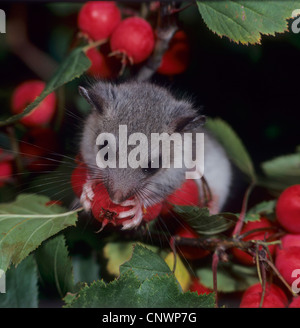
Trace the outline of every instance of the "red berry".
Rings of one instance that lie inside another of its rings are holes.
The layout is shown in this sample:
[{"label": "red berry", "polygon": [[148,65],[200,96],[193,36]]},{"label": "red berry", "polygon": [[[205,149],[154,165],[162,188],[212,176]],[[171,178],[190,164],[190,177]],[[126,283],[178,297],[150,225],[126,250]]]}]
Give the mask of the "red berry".
[{"label": "red berry", "polygon": [[58,164],[58,159],[59,157],[58,152],[60,147],[59,145],[59,141],[55,132],[48,128],[34,128],[29,131],[20,142],[19,151],[24,160],[24,162],[29,171],[33,171],[37,172],[51,170],[55,168]]},{"label": "red berry", "polygon": [[[199,247],[188,246],[184,246],[180,245],[181,246],[177,246],[178,252],[181,255],[185,258],[190,260],[194,260],[203,258],[209,255],[209,251]],[[199,238],[199,235],[190,227],[184,221],[180,226],[175,232],[175,235],[185,238]]]},{"label": "red berry", "polygon": [[167,197],[166,201],[164,202],[161,214],[164,216],[168,215],[172,209],[174,205],[185,206],[197,206],[199,203],[199,195],[198,186],[196,182],[192,179],[187,179],[182,185],[179,189],[177,189],[174,193]]},{"label": "red berry", "polygon": [[284,190],[279,197],[276,207],[276,213],[278,221],[286,230],[292,233],[300,233],[300,184],[294,185]]},{"label": "red berry", "polygon": [[192,283],[189,289],[193,292],[197,292],[199,294],[197,295],[209,294],[213,292],[210,288],[207,287],[200,283],[200,282],[199,278],[195,278],[195,276],[192,281]]},{"label": "red berry", "polygon": [[278,270],[283,277],[287,282],[288,284],[292,285],[295,280],[298,277],[293,277],[292,274],[294,270],[296,270],[300,269],[300,247],[295,246],[291,246],[278,251],[277,253],[275,261],[275,265]]},{"label": "red berry", "polygon": [[[243,228],[241,232],[241,234],[243,234],[252,230],[256,229],[267,228],[272,227],[272,226],[271,222],[267,219],[262,217],[259,221],[251,221],[246,223]],[[240,262],[245,265],[254,265],[253,256],[237,248],[232,248],[232,252],[235,258]],[[266,231],[262,231],[251,233],[244,238],[243,237],[243,241],[256,240],[263,240],[268,237],[273,233],[269,231],[271,230],[264,230]],[[271,254],[271,255],[274,253],[275,249],[275,245],[271,245],[269,246],[268,247]]]},{"label": "red berry", "polygon": [[74,193],[79,199],[82,193],[84,183],[85,184],[87,176],[87,170],[86,166],[82,163],[83,164],[79,164],[73,171],[71,175],[71,183]]},{"label": "red berry", "polygon": [[123,211],[126,211],[132,208],[132,206],[126,207],[119,205],[115,204],[111,201],[108,193],[106,189],[102,184],[98,184],[94,189],[94,193],[95,193],[91,207],[93,215],[98,221],[107,223],[111,223],[114,225],[121,225],[125,221],[130,218],[119,219],[118,214]]},{"label": "red berry", "polygon": [[11,178],[13,171],[12,163],[11,163],[14,157],[9,153],[7,153],[2,149],[0,147],[0,187],[4,186],[7,181]]},{"label": "red berry", "polygon": [[[262,306],[264,308],[285,308],[288,302],[287,298],[285,294],[279,287],[274,284],[267,283],[266,288],[264,299]],[[241,301],[240,308],[259,308],[260,303],[262,294],[262,287],[260,283],[256,283],[258,284],[253,285],[246,290],[243,295]]]},{"label": "red berry", "polygon": [[276,249],[276,254],[282,250],[292,246],[300,247],[300,234],[295,234],[297,235],[291,234],[287,234],[281,238],[281,245],[278,245]]},{"label": "red berry", "polygon": [[131,17],[122,21],[113,33],[110,42],[111,48],[113,52],[119,52],[124,53],[135,65],[143,61],[149,57],[153,50],[155,42],[152,28],[149,23],[145,20],[141,18],[137,17]]},{"label": "red berry", "polygon": [[292,246],[296,246],[300,247],[300,234],[287,234],[281,238],[282,246],[284,248],[286,248]]},{"label": "red berry", "polygon": [[[45,87],[44,81],[34,80],[24,82],[16,88],[13,94],[12,99],[12,111],[15,115],[20,113],[41,94]],[[45,99],[43,99],[40,103],[32,112],[23,117],[20,121],[26,126],[31,127],[38,126],[42,126],[50,122],[54,114],[56,106],[56,97],[54,93],[50,93]]]},{"label": "red berry", "polygon": [[116,77],[120,69],[120,65],[118,61],[113,57],[109,57],[104,55],[98,50],[94,48],[90,48],[86,53],[87,57],[91,60],[92,64],[89,69],[88,72],[91,76],[92,75],[97,78],[107,79]]},{"label": "red berry", "polygon": [[[105,187],[101,184],[97,184],[94,188],[94,198],[91,206],[93,215],[97,220],[106,224],[110,222],[115,225],[121,225],[125,221],[129,220],[130,216],[123,219],[120,219],[117,217],[119,213],[129,210],[133,206],[126,207],[116,204],[111,201],[108,193]],[[83,187],[86,181],[87,175],[87,167],[83,163],[79,163],[72,173],[71,178],[71,184],[74,192],[79,199],[81,195]],[[158,203],[144,209],[143,220],[147,222],[154,220],[160,213],[163,204]]]},{"label": "red berry", "polygon": [[144,212],[143,219],[145,222],[149,222],[155,219],[159,216],[160,213],[162,208],[162,204],[160,203],[156,204],[155,204],[146,208],[145,208]]},{"label": "red berry", "polygon": [[78,20],[78,25],[80,30],[88,35],[91,39],[96,40],[100,40],[108,38],[113,32],[121,21],[121,16],[120,11],[114,2],[110,1],[89,1],[83,5],[79,13]]},{"label": "red berry", "polygon": [[190,51],[190,47],[188,41],[187,34],[183,31],[177,31],[171,41],[168,50],[164,54],[162,59],[161,64],[157,71],[158,73],[166,75],[174,75],[183,73],[187,68],[189,63]]},{"label": "red berry", "polygon": [[[117,226],[121,225],[125,221],[130,220],[130,217],[119,219],[118,216],[119,213],[130,210],[132,206],[125,207],[114,203],[110,200],[109,195],[106,189],[103,185],[99,184],[94,189],[95,195],[92,204],[92,212],[94,217],[99,221],[105,224],[110,223]],[[144,209],[143,221],[149,222],[154,219],[159,215],[161,208],[162,204],[156,204]]]},{"label": "red berry", "polygon": [[290,303],[288,307],[291,308],[300,308],[300,297],[298,296],[299,297],[294,297],[294,298],[291,303]]}]

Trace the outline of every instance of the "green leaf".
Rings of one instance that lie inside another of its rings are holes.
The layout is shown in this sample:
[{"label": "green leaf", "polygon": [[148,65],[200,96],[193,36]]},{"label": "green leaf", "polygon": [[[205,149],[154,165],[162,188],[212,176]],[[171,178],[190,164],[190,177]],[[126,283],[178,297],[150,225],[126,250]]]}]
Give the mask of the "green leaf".
[{"label": "green leaf", "polygon": [[154,274],[159,276],[172,273],[165,261],[161,257],[145,247],[139,244],[135,244],[131,259],[120,266],[120,274],[123,274],[129,270],[133,271],[141,282],[148,278],[152,277]]},{"label": "green leaf", "polygon": [[244,223],[258,221],[260,220],[260,214],[256,213],[246,213],[244,221]]},{"label": "green leaf", "polygon": [[268,161],[262,163],[261,166],[263,171],[270,180],[275,181],[281,182],[287,185],[300,184],[300,156],[299,152],[294,154],[286,155],[278,157]]},{"label": "green leaf", "polygon": [[45,206],[50,200],[48,197],[30,194],[21,194],[14,202],[10,203],[0,204],[0,266],[2,270],[6,271],[11,262],[16,265],[18,264],[45,240],[69,226],[75,225],[77,218],[77,214],[78,210],[68,212],[62,207],[58,205]]},{"label": "green leaf", "polygon": [[63,235],[60,235],[46,242],[40,247],[39,247],[35,253],[37,263],[40,277],[44,283],[56,288],[61,298],[68,292],[72,292],[74,288],[74,282],[72,268],[72,263],[69,257],[68,250],[65,243],[65,239]]},{"label": "green leaf", "polygon": [[235,42],[245,44],[251,44],[260,43],[262,34],[275,36],[275,33],[282,33],[288,30],[288,24],[287,19],[291,18],[293,10],[300,7],[300,1],[271,1],[267,0],[247,1],[235,1],[228,0],[224,1],[197,1],[199,11],[208,28],[221,37],[224,36]]},{"label": "green leaf", "polygon": [[[230,262],[225,263],[221,263],[218,265],[217,276],[217,288],[219,292],[229,293],[232,292],[242,291],[246,289],[252,285],[258,282],[257,272],[255,267],[248,267]],[[197,275],[203,285],[213,290],[213,275],[211,266],[204,266],[206,267],[201,267],[196,270]]]},{"label": "green leaf", "polygon": [[103,280],[94,282],[90,286],[86,285],[75,295],[69,294],[65,297],[66,307],[133,307],[137,308],[141,307],[145,308],[156,307],[214,307],[214,299],[211,295],[207,297],[203,296],[199,297],[196,293],[191,293],[183,294],[175,277],[163,259],[159,256],[141,245],[137,244],[134,249],[131,259],[120,267],[120,274],[119,278],[107,284]]},{"label": "green leaf", "polygon": [[223,232],[227,230],[235,224],[237,218],[234,214],[230,215],[227,213],[215,215],[210,215],[208,208],[201,208],[194,206],[177,206],[177,205],[173,207],[173,211],[181,218],[188,223],[188,225],[200,235],[212,235],[217,234]]},{"label": "green leaf", "polygon": [[87,57],[84,52],[84,47],[78,47],[72,51],[68,57],[62,62],[57,71],[48,83],[42,93],[30,104],[26,107],[22,113],[17,114],[10,117],[6,120],[0,122],[0,127],[17,122],[23,117],[31,112],[35,108],[36,108],[43,99],[58,88],[74,79],[79,77],[90,67],[91,63]]},{"label": "green leaf", "polygon": [[149,279],[146,279],[139,289],[139,294],[141,301],[141,307],[148,308],[203,308],[214,307],[215,303],[213,294],[200,296],[196,293],[187,292],[185,293],[180,292],[177,287],[178,282],[177,281],[173,274],[169,275],[159,276],[153,276]]},{"label": "green leaf", "polygon": [[275,219],[274,212],[275,212],[276,200],[271,200],[269,201],[264,201],[254,206],[246,213],[245,222],[252,221],[259,221],[261,216],[265,216],[269,218],[274,220]]},{"label": "green leaf", "polygon": [[251,208],[248,212],[250,214],[255,214],[257,213],[262,215],[267,214],[271,214],[274,212],[276,204],[276,200],[271,200],[269,201],[264,201],[258,204],[257,204]]},{"label": "green leaf", "polygon": [[192,293],[188,292],[184,294],[178,288],[178,283],[173,274],[160,276],[156,275],[146,279],[142,284],[132,270],[128,270],[117,279],[107,284],[101,280],[93,283],[89,286],[83,287],[76,296],[69,293],[65,299],[66,307],[77,308],[125,308],[129,307],[134,308],[185,308],[190,307],[194,308],[207,307],[214,307],[214,295],[197,295],[197,293]]},{"label": "green leaf", "polygon": [[245,147],[240,139],[230,126],[226,122],[221,119],[208,119],[206,125],[206,126],[214,135],[217,139],[224,147],[228,155],[234,164],[254,182],[256,178],[254,167],[251,159]]},{"label": "green leaf", "polygon": [[[104,257],[108,260],[107,263],[107,269],[109,273],[113,275],[118,276],[120,273],[119,267],[124,263],[128,261],[131,257],[133,252],[133,246],[132,242],[109,242],[111,243],[107,243],[103,249]],[[147,248],[152,251],[155,252],[159,249],[158,248],[154,246],[149,246],[148,244]],[[139,245],[143,245],[140,242]]]},{"label": "green leaf", "polygon": [[22,262],[17,268],[11,267],[6,273],[6,294],[0,294],[0,308],[38,308],[38,287],[37,283],[38,281],[36,264],[34,258],[30,256]]},{"label": "green leaf", "polygon": [[65,307],[78,308],[115,308],[136,307],[138,303],[138,296],[137,292],[140,286],[140,282],[131,269],[126,272],[117,279],[107,284],[103,280],[94,282],[90,286],[86,286],[80,290],[76,297],[68,297],[67,299],[68,303]]},{"label": "green leaf", "polygon": [[130,259],[132,255],[133,251],[133,246],[132,242],[112,242],[106,244],[103,250],[104,257],[107,259],[107,269],[110,274],[117,276],[120,274],[119,266]]}]

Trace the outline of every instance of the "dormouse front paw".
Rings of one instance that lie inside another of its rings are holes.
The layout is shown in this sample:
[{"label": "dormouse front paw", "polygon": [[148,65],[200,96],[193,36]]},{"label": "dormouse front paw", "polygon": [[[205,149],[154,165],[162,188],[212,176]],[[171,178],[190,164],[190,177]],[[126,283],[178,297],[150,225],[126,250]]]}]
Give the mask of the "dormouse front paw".
[{"label": "dormouse front paw", "polygon": [[122,203],[121,202],[121,206],[133,206],[133,208],[127,211],[121,212],[119,213],[118,217],[119,219],[123,219],[128,217],[132,217],[132,218],[123,222],[122,223],[122,230],[125,230],[134,228],[140,225],[142,221],[143,217],[143,206],[138,200],[134,199],[132,200],[128,200]]},{"label": "dormouse front paw", "polygon": [[87,179],[86,183],[83,186],[82,193],[80,198],[80,202],[85,210],[85,211],[89,211],[91,209],[91,205],[95,195],[93,189],[93,183],[91,180]]}]

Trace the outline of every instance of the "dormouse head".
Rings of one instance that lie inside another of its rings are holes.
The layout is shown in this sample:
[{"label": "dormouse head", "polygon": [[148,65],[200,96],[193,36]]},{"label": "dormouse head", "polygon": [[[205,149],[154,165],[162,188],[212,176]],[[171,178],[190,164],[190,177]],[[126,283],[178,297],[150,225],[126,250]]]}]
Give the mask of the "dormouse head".
[{"label": "dormouse head", "polygon": [[[174,163],[176,159],[175,142],[171,143],[171,151],[170,156],[163,156],[163,150],[161,142],[156,148],[153,141],[162,136],[181,136],[185,133],[196,131],[205,121],[205,117],[199,114],[188,101],[176,99],[168,90],[150,83],[129,82],[118,85],[102,82],[98,82],[89,88],[79,87],[79,92],[92,107],[92,111],[86,122],[81,143],[81,152],[84,160],[88,165],[93,176],[100,176],[108,191],[111,199],[116,203],[120,203],[133,196],[150,198],[154,204],[159,196],[154,194],[153,184],[159,185],[167,177],[168,181],[165,187],[159,187],[167,189],[171,179],[182,175],[183,170],[174,168]],[[166,168],[163,161],[167,158],[170,162],[170,168]]]}]

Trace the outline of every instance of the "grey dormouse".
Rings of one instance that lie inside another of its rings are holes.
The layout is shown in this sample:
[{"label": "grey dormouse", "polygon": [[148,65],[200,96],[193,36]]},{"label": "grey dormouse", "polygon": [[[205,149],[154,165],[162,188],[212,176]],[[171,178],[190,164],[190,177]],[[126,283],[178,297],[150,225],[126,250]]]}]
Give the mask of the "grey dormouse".
[{"label": "grey dormouse", "polygon": [[[119,133],[119,125],[126,125],[128,135],[135,133],[143,133],[150,140],[153,133],[166,133],[170,134],[177,133],[181,135],[188,133],[195,135],[197,133],[204,133],[204,176],[213,196],[213,200],[210,206],[211,213],[217,213],[224,205],[229,193],[232,176],[232,170],[230,162],[223,148],[203,126],[205,122],[205,117],[199,113],[188,100],[178,100],[166,89],[148,82],[128,82],[117,85],[105,82],[97,82],[88,88],[79,87],[79,93],[91,104],[92,110],[85,122],[80,147],[81,156],[88,168],[89,175],[84,187],[80,201],[86,210],[90,209],[92,200],[94,195],[92,186],[95,181],[101,181],[105,186],[112,201],[125,206],[132,205],[133,209],[119,214],[120,218],[130,218],[123,223],[123,229],[128,229],[138,226],[142,220],[142,208],[162,201],[180,187],[185,180],[188,169],[183,163],[182,168],[167,168],[161,167],[157,168],[143,167],[134,168],[130,167],[122,168],[118,167],[114,168],[109,167],[101,168],[97,165],[96,158],[100,148],[95,142],[100,133],[111,133],[118,141]],[[195,154],[197,144],[193,141],[190,145],[189,153]],[[174,163],[175,151],[169,160]],[[199,191],[203,180],[198,179]],[[117,157],[120,150],[117,145],[116,153]],[[128,146],[128,152],[135,147]]]}]

